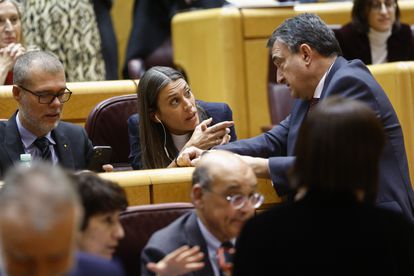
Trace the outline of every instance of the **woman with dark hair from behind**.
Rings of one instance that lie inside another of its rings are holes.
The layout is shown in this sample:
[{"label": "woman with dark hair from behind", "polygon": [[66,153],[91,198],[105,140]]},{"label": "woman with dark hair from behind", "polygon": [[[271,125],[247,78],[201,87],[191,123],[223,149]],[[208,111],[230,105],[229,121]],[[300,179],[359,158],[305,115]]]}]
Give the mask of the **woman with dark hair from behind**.
[{"label": "woman with dark hair from behind", "polygon": [[374,112],[367,106],[358,101],[336,97],[332,97],[320,103],[306,118],[301,128],[296,145],[296,160],[291,172],[291,182],[297,189],[294,202],[278,206],[253,218],[243,229],[237,244],[234,275],[263,275],[272,270],[284,275],[414,275],[414,226],[399,214],[374,206],[376,196],[379,160],[385,140],[384,131]]},{"label": "woman with dark hair from behind", "polygon": [[196,101],[192,92],[183,75],[173,68],[156,66],[146,71],[139,83],[138,90],[138,106],[139,114],[132,115],[128,120],[128,125],[130,148],[130,161],[133,169],[149,169],[171,167],[177,167],[176,157],[181,150],[191,146],[195,146],[201,149],[209,149],[214,146],[227,143],[236,140],[236,135],[232,120],[232,112],[229,106],[223,103],[212,103],[201,101]]},{"label": "woman with dark hair from behind", "polygon": [[347,24],[335,32],[344,57],[349,60],[354,59],[360,59],[366,64],[375,64],[388,62],[414,60],[414,42],[410,25],[400,23],[400,11],[397,0],[354,0],[352,11],[352,22]]}]

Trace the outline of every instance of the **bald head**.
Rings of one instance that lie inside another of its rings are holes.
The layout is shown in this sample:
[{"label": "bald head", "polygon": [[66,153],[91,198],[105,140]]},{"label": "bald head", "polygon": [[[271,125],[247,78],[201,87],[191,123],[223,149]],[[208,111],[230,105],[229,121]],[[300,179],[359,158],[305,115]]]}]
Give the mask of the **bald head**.
[{"label": "bald head", "polygon": [[5,269],[8,275],[60,275],[67,272],[72,266],[75,247],[75,239],[81,216],[81,209],[77,195],[70,184],[66,174],[58,167],[54,167],[50,165],[33,163],[31,168],[17,167],[9,170],[4,181],[4,185],[0,191],[0,241],[3,260]]},{"label": "bald head", "polygon": [[202,156],[193,174],[193,181],[192,196],[196,211],[198,216],[207,229],[219,240],[222,242],[230,240],[236,237],[244,224],[254,213],[254,206],[251,199],[255,197],[257,184],[257,180],[255,175],[251,168],[239,157],[233,153],[222,151],[210,151]]},{"label": "bald head", "polygon": [[226,151],[215,150],[207,152],[203,155],[198,163],[196,168],[193,174],[193,185],[197,183],[206,189],[214,181],[223,177],[230,176],[234,176],[238,178],[245,179],[249,179],[255,182],[257,181],[254,173],[250,166],[241,159],[241,158],[234,154]]},{"label": "bald head", "polygon": [[0,214],[3,219],[9,217],[27,218],[26,222],[39,231],[46,228],[50,224],[62,217],[62,213],[69,208],[79,210],[80,208],[78,196],[71,186],[68,178],[64,172],[57,167],[52,167],[48,165],[34,163],[31,168],[17,167],[11,170],[6,176],[3,187],[0,191]]}]

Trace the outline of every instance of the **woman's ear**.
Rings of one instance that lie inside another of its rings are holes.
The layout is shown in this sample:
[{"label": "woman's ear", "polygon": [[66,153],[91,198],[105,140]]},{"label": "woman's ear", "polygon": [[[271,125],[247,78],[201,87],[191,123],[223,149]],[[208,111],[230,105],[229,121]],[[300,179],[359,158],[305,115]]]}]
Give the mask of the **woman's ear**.
[{"label": "woman's ear", "polygon": [[151,112],[150,115],[151,122],[152,121],[155,123],[162,123],[161,120],[160,120],[158,115],[157,112]]}]

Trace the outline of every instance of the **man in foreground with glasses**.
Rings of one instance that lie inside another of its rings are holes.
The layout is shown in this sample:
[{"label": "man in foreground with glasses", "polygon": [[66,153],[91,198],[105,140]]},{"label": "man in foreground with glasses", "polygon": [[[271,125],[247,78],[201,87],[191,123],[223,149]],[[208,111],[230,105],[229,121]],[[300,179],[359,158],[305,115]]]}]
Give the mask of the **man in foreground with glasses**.
[{"label": "man in foreground with glasses", "polygon": [[33,51],[25,54],[17,59],[13,72],[13,96],[18,104],[18,111],[6,122],[0,123],[0,178],[4,175],[7,169],[14,163],[19,162],[21,154],[31,154],[32,160],[41,159],[74,170],[85,169],[93,149],[85,131],[82,127],[60,121],[64,103],[68,101],[72,93],[66,86],[65,72],[62,63],[53,55],[42,51]]},{"label": "man in foreground with glasses", "polygon": [[221,255],[216,252],[220,252],[228,256],[220,245],[231,247],[246,221],[253,216],[254,212],[263,202],[263,196],[256,192],[257,180],[254,173],[250,167],[236,155],[228,152],[218,151],[212,151],[203,155],[193,174],[192,200],[196,210],[182,216],[165,228],[160,230],[153,235],[144,249],[141,256],[141,269],[142,275],[154,275],[147,268],[149,262],[152,270],[162,275],[179,275],[190,272],[191,270],[182,271],[162,269],[167,268],[172,269],[172,265],[159,262],[154,269],[154,264],[176,249],[185,245],[191,247],[197,246],[204,256],[203,260],[204,266],[193,262],[193,256],[181,257],[180,263],[187,262],[187,268],[194,267],[199,270],[193,275],[221,275],[222,270],[217,259]]}]

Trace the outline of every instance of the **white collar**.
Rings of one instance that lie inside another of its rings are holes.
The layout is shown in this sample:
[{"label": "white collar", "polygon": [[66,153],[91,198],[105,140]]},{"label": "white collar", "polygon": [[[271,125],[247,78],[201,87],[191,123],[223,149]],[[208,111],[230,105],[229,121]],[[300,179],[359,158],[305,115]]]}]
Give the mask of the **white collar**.
[{"label": "white collar", "polygon": [[313,98],[317,98],[318,100],[321,96],[321,95],[324,85],[325,80],[327,75],[330,71],[332,67],[336,60],[336,57],[335,59],[330,66],[329,69],[328,69],[320,80],[317,86],[313,95]]},{"label": "white collar", "polygon": [[191,134],[189,133],[181,135],[178,135],[170,133],[174,144],[178,151],[182,151],[181,150],[184,146],[189,140],[191,136]]}]

